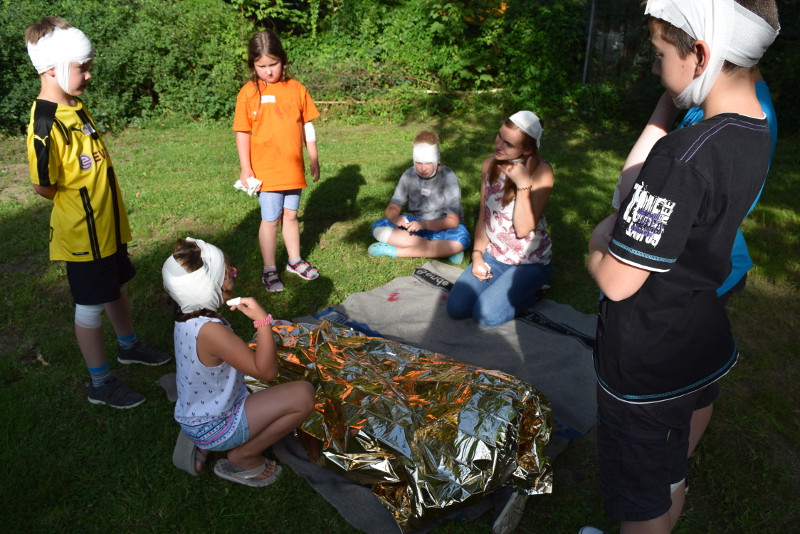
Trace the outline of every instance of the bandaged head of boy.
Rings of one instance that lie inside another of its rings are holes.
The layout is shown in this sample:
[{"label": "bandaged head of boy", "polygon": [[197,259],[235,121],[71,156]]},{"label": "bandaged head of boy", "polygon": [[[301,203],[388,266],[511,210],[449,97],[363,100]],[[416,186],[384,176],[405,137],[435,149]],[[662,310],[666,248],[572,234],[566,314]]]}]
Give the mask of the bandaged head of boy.
[{"label": "bandaged head of boy", "polygon": [[645,14],[664,21],[686,32],[692,39],[706,41],[710,50],[707,67],[702,74],[693,80],[682,93],[673,99],[678,109],[686,109],[702,104],[713,86],[726,60],[735,65],[746,67],[755,66],[779,33],[761,18],[732,0],[648,0],[645,10]]},{"label": "bandaged head of boy", "polygon": [[77,28],[71,27],[64,29],[56,27],[52,32],[43,36],[35,43],[27,42],[27,50],[33,65],[39,74],[55,67],[56,80],[58,84],[65,93],[69,94],[70,70],[71,63],[85,63],[93,58],[93,48],[91,43],[84,33]]},{"label": "bandaged head of boy", "polygon": [[412,155],[414,164],[422,163],[423,164],[433,164],[433,169],[432,174],[425,176],[420,175],[420,177],[428,179],[434,177],[437,172],[440,159],[440,155],[438,143],[438,138],[433,132],[422,132],[416,136],[413,145],[413,151]]},{"label": "bandaged head of boy", "polygon": [[202,309],[215,311],[223,305],[222,286],[225,280],[226,264],[224,253],[217,247],[198,239],[187,237],[185,241],[194,242],[200,249],[203,266],[193,272],[189,272],[171,255],[164,263],[162,269],[163,285],[170,296],[178,305],[183,313],[189,313]]}]

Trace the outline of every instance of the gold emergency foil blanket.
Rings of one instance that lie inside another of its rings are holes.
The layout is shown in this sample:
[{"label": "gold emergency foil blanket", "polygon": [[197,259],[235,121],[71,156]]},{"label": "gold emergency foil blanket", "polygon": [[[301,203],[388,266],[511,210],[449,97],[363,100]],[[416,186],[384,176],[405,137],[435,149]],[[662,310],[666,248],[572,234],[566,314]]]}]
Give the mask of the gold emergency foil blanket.
[{"label": "gold emergency foil blanket", "polygon": [[[552,468],[543,451],[549,440],[552,426],[550,407],[543,395],[528,384],[502,372],[471,366],[435,353],[381,338],[368,337],[345,326],[323,321],[320,325],[288,324],[273,327],[280,363],[280,376],[272,384],[304,379],[312,383],[316,391],[316,408],[300,428],[302,440],[311,459],[358,482],[370,484],[375,495],[391,511],[402,531],[417,528],[458,506],[478,499],[508,483],[531,495],[552,491]],[[248,376],[247,384],[254,391],[270,386]]]}]

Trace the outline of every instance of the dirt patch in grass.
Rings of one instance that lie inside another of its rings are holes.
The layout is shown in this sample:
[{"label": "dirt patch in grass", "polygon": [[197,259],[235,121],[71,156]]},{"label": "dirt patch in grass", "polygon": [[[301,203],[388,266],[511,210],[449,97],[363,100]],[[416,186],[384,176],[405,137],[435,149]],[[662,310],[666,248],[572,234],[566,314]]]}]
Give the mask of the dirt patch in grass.
[{"label": "dirt patch in grass", "polygon": [[15,163],[3,162],[3,170],[0,174],[0,194],[19,203],[26,203],[30,201],[31,197],[34,193],[30,183],[27,163]]}]

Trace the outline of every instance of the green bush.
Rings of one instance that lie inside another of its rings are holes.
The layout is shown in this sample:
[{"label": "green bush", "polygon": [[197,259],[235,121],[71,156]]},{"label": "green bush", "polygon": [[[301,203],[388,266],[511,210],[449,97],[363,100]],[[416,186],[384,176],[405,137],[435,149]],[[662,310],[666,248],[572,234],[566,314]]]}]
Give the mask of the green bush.
[{"label": "green bush", "polygon": [[84,97],[101,127],[113,127],[158,115],[174,113],[193,118],[222,118],[232,116],[236,93],[246,77],[243,60],[246,40],[254,31],[233,6],[214,0],[112,0],[105,2],[74,0],[13,2],[5,0],[0,13],[0,35],[6,45],[0,53],[3,89],[0,99],[1,133],[21,133],[27,124],[27,110],[39,89],[39,82],[27,56],[24,41],[24,28],[46,15],[61,16],[83,30],[94,44],[96,56],[92,71],[93,78]]},{"label": "green bush", "polygon": [[[268,27],[278,30],[289,56],[291,73],[307,86],[315,100],[352,103],[330,105],[328,112],[355,120],[425,118],[452,114],[481,101],[491,101],[494,114],[525,108],[534,109],[547,120],[623,120],[640,127],[660,91],[657,80],[649,74],[647,30],[641,10],[622,0],[599,4],[596,31],[626,36],[618,62],[593,54],[590,83],[582,83],[589,5],[585,0],[509,0],[305,0],[25,0],[0,0],[0,118],[0,134],[19,134],[26,126],[30,103],[38,91],[38,82],[28,59],[23,40],[24,27],[45,15],[61,15],[86,32],[97,48],[93,80],[85,97],[102,127],[116,127],[170,114],[189,119],[231,119],[238,89],[247,77],[244,65],[247,39],[258,29]],[[764,73],[772,88],[782,126],[796,123],[797,107],[791,97],[799,73],[792,60],[797,54],[797,29],[787,24],[797,13],[800,1],[781,3],[784,31],[765,57]],[[484,91],[497,92],[488,99],[472,98]]]},{"label": "green bush", "polygon": [[464,92],[500,89],[505,96],[505,108],[528,107],[548,115],[562,115],[573,111],[574,93],[579,92],[586,15],[586,3],[578,0],[563,0],[545,4],[532,0],[499,3],[491,0],[471,1],[445,1],[413,0],[377,3],[365,0],[351,0],[340,4],[320,21],[319,32],[311,38],[299,35],[287,39],[289,52],[298,76],[318,100],[367,100],[367,105],[356,109],[359,114],[406,117],[426,111],[403,104],[412,101],[432,102],[425,95],[430,91],[440,95],[435,110],[446,113],[459,107]]}]

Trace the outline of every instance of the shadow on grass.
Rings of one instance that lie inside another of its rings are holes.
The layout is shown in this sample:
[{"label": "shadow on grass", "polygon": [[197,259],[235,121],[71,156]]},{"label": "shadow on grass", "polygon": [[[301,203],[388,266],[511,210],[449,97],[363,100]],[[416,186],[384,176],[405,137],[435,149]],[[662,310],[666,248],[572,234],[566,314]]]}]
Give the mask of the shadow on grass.
[{"label": "shadow on grass", "polygon": [[360,165],[352,164],[344,167],[333,177],[323,178],[311,192],[300,215],[302,223],[301,248],[306,255],[310,255],[320,240],[321,235],[335,223],[347,220],[358,218],[362,208],[359,201],[359,190],[366,182],[362,174]]}]

